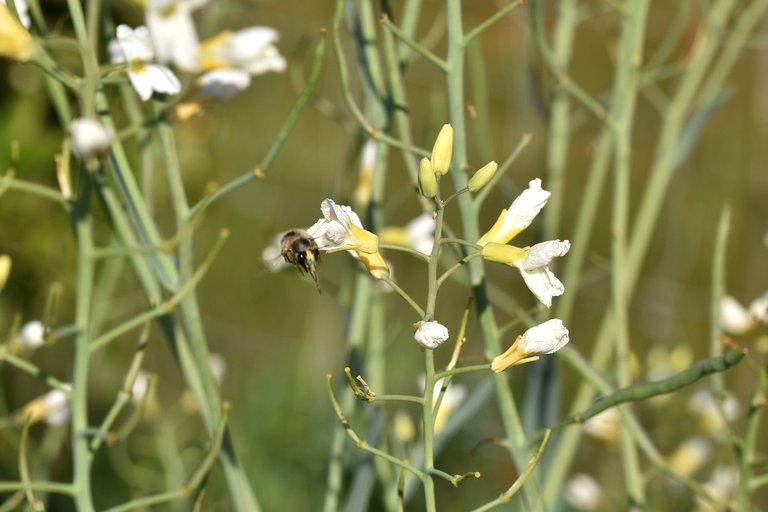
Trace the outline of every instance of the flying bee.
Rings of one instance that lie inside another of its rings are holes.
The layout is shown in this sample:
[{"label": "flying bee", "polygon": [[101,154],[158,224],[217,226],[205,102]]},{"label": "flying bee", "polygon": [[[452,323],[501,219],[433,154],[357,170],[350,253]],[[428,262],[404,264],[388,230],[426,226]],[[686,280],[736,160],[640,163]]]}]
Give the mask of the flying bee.
[{"label": "flying bee", "polygon": [[302,274],[306,271],[313,279],[320,294],[321,292],[316,272],[316,268],[320,261],[320,251],[316,242],[306,231],[297,229],[285,233],[280,241],[281,254],[286,262],[295,266]]}]

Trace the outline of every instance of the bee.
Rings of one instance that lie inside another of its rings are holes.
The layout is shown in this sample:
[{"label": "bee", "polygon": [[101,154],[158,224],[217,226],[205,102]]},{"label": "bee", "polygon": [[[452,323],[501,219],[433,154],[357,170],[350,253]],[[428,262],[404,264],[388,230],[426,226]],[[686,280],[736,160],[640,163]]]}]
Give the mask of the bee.
[{"label": "bee", "polygon": [[306,231],[297,229],[285,233],[280,241],[281,254],[286,262],[295,266],[302,274],[306,272],[312,277],[316,285],[318,292],[321,293],[321,291],[316,272],[316,268],[320,261],[320,251],[316,242]]}]

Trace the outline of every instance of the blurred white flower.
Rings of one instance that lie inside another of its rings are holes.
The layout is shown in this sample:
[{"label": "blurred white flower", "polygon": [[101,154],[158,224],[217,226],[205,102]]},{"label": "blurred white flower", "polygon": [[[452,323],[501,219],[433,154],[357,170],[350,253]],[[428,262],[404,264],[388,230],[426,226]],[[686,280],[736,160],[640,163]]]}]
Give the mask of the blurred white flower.
[{"label": "blurred white flower", "polygon": [[[143,101],[148,100],[154,92],[169,94],[177,94],[181,89],[181,84],[173,73],[167,67],[153,63],[154,53],[149,31],[144,25],[133,29],[125,25],[118,25],[116,33],[118,46],[122,54],[122,58],[116,61],[129,63],[128,75],[132,85]],[[117,53],[113,52],[113,57],[121,57]]]},{"label": "blurred white flower", "polygon": [[523,335],[518,336],[510,348],[502,354],[494,358],[490,368],[497,373],[503,371],[512,366],[538,360],[540,355],[553,353],[564,347],[569,341],[569,332],[560,319],[552,319],[532,327],[525,331]]},{"label": "blurred white flower", "polygon": [[225,376],[227,364],[225,359],[222,355],[217,353],[211,352],[208,356],[208,360],[209,368],[215,381],[219,386],[223,382],[224,374]]},{"label": "blurred white flower", "polygon": [[[18,14],[19,20],[24,28],[29,29],[31,26],[31,22],[29,14],[29,8],[27,0],[15,0],[15,6],[17,14]],[[7,5],[7,0],[0,0],[0,3]]]},{"label": "blurred white flower", "polygon": [[564,490],[564,499],[570,506],[578,510],[585,511],[596,510],[602,500],[603,493],[597,481],[590,475],[583,473],[577,473],[566,482]]},{"label": "blurred white flower", "polygon": [[208,2],[180,0],[149,0],[146,2],[145,19],[155,48],[157,61],[163,64],[173,64],[183,71],[192,72],[198,71],[200,66],[200,54],[199,41],[191,12]]},{"label": "blurred white flower", "polygon": [[150,374],[144,370],[140,370],[136,375],[131,391],[131,401],[136,405],[140,404],[142,401],[149,388]]},{"label": "blurred white flower", "polygon": [[[645,380],[652,381],[662,380],[686,369],[692,364],[694,356],[691,346],[682,344],[671,347],[660,343],[656,343],[651,347],[646,356],[647,371]],[[656,398],[664,397],[668,399],[670,395],[660,395]]]},{"label": "blurred white flower", "polygon": [[768,323],[768,292],[767,292],[751,302],[749,308],[749,312],[753,319],[758,322],[764,323]]},{"label": "blurred white flower", "polygon": [[703,430],[722,442],[727,440],[727,423],[734,421],[739,417],[741,409],[738,401],[731,393],[726,393],[719,404],[711,390],[707,389],[700,389],[693,394],[689,399],[688,404],[688,410],[698,416]]},{"label": "blurred white flower", "polygon": [[417,251],[427,255],[431,254],[434,241],[434,234],[436,222],[431,213],[423,213],[411,221],[406,226],[408,245]]},{"label": "blurred white flower", "polygon": [[697,497],[697,512],[716,512],[726,508],[725,506],[738,485],[740,472],[738,466],[716,466],[708,481],[704,483],[703,487],[709,494],[713,498],[723,504],[722,508],[714,508],[708,503]]},{"label": "blurred white flower", "polygon": [[[70,416],[69,399],[67,393],[58,389],[54,389],[30,402],[17,414],[16,418],[18,422],[22,423],[27,420],[31,423],[36,423],[42,421],[52,426],[60,426],[66,424],[69,420]],[[64,384],[67,389],[71,392],[71,384]]]},{"label": "blurred white flower", "polygon": [[102,156],[109,151],[111,143],[111,136],[103,124],[95,119],[85,118],[78,118],[71,122],[70,130],[72,149],[75,154],[82,159],[88,159]]},{"label": "blurred white flower", "polygon": [[730,334],[738,335],[743,334],[751,329],[754,325],[754,320],[746,309],[742,306],[740,302],[730,295],[726,295],[722,297],[720,304],[719,323],[722,330]]},{"label": "blurred white flower", "polygon": [[201,68],[207,70],[225,68],[237,68],[242,69],[253,75],[260,75],[271,71],[280,72],[286,70],[286,62],[274,45],[279,38],[279,34],[275,29],[268,27],[251,27],[234,32],[227,30],[202,43],[200,48]]},{"label": "blurred white flower", "polygon": [[414,335],[414,339],[423,347],[427,349],[435,349],[446,341],[449,337],[449,333],[447,328],[441,324],[435,321],[428,321],[426,322],[421,322]]},{"label": "blurred white flower", "polygon": [[620,414],[617,408],[606,409],[606,410],[585,421],[582,426],[584,433],[596,439],[611,443],[617,440],[619,430]]},{"label": "blurred white flower", "polygon": [[34,350],[44,345],[45,341],[44,337],[46,328],[43,323],[37,320],[33,320],[22,325],[19,331],[18,339],[20,347],[25,350]]},{"label": "blurred white flower", "polygon": [[393,432],[396,439],[402,443],[407,443],[411,441],[415,438],[416,428],[412,420],[408,414],[401,410],[398,410],[395,414],[393,422]]},{"label": "blurred white flower", "polygon": [[373,139],[367,139],[363,146],[360,154],[357,181],[354,193],[353,192],[354,204],[358,207],[365,207],[370,202],[373,171],[373,167],[376,159],[377,145]]},{"label": "blurred white flower", "polygon": [[381,230],[380,237],[381,242],[394,245],[407,246],[423,254],[427,255],[431,254],[434,238],[434,233],[436,222],[431,213],[423,213],[409,222],[405,227],[393,226],[389,226],[385,227]]},{"label": "blurred white flower", "polygon": [[535,179],[529,182],[529,187],[520,194],[513,202],[508,209],[503,210],[493,227],[480,238],[477,243],[482,246],[490,242],[505,244],[530,225],[533,220],[545,205],[551,193],[542,189],[541,179]]},{"label": "blurred white flower", "polygon": [[40,50],[34,40],[26,29],[22,25],[12,14],[8,6],[3,1],[0,5],[0,56],[5,56],[23,62],[31,60]]},{"label": "blurred white flower", "polygon": [[220,69],[205,73],[195,79],[192,85],[185,93],[181,99],[169,109],[173,119],[183,121],[201,113],[206,109],[216,104],[225,102],[238,93],[246,89],[251,83],[250,75],[246,72],[238,69]]},{"label": "blurred white flower", "polygon": [[673,453],[669,458],[668,462],[671,469],[680,475],[687,476],[691,476],[699,470],[704,464],[709,456],[711,449],[709,442],[703,437],[697,436],[685,440]]},{"label": "blurred white flower", "polygon": [[[439,433],[444,427],[449,417],[465,399],[467,392],[467,387],[461,384],[449,383],[444,394],[438,411],[434,418],[433,424],[435,433]],[[436,383],[433,390],[433,403],[435,403],[443,387],[444,379],[439,379]],[[418,376],[420,389],[423,394],[425,387],[426,377],[424,373]]]}]

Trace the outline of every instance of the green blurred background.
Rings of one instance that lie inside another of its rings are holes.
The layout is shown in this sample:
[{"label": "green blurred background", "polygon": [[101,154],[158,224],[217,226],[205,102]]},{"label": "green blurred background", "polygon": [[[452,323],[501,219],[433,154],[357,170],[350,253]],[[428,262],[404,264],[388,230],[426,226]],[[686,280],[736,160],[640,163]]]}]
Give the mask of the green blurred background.
[{"label": "green blurred background", "polygon": [[[345,361],[345,328],[355,262],[344,254],[324,258],[319,274],[324,293],[318,296],[311,281],[291,269],[274,274],[261,259],[262,250],[284,229],[310,226],[320,215],[319,204],[326,196],[350,205],[362,140],[341,99],[337,63],[329,50],[312,104],[305,108],[267,176],[229,195],[209,209],[197,231],[196,247],[202,256],[224,226],[232,235],[198,291],[211,351],[221,354],[228,363],[221,394],[232,403],[231,424],[235,442],[264,510],[317,510],[322,501],[331,435],[336,421],[322,385],[328,371],[340,382]],[[676,171],[631,306],[632,343],[644,380],[646,352],[655,345],[692,347],[696,358],[708,357],[709,290],[715,227],[723,205],[731,204],[732,216],[728,247],[727,292],[746,303],[768,290],[765,237],[768,232],[768,97],[765,93],[768,70],[764,41],[757,39],[743,54],[730,79],[727,99],[704,126],[687,161]],[[210,5],[198,16],[201,39],[227,28],[268,25],[281,31],[280,49],[290,62],[287,73],[256,77],[249,89],[214,110],[175,128],[188,195],[195,202],[215,183],[223,184],[254,168],[266,154],[307,77],[313,45],[333,16],[331,2],[225,1]],[[467,101],[475,106],[478,117],[470,119],[470,162],[477,167],[490,159],[503,161],[526,131],[536,137],[488,200],[480,224],[489,226],[531,178],[545,177],[547,84],[531,43],[527,11],[521,8],[479,38],[468,62]],[[8,333],[17,314],[26,321],[42,317],[52,283],[62,283],[64,291],[56,322],[70,322],[74,297],[74,249],[69,220],[58,207],[12,190],[0,197],[0,252],[13,257],[13,272],[0,297],[0,330]],[[97,503],[113,504],[129,496],[123,483],[125,464],[140,488],[160,479],[178,483],[201,454],[202,425],[178,406],[184,384],[160,331],[153,328],[145,368],[159,375],[160,420],[144,420],[128,443],[130,455],[97,458]],[[38,69],[0,60],[0,171],[13,167],[19,178],[56,187],[53,159],[64,134],[56,122]],[[492,400],[437,461],[447,472],[481,471],[484,477],[457,490],[438,482],[440,510],[465,510],[495,496],[512,482],[515,472],[502,450],[484,442],[503,434]],[[572,346],[587,355],[610,295],[610,200],[605,196],[579,290],[576,315],[570,325]],[[610,87],[619,19],[615,13],[602,10],[599,2],[584,2],[592,16],[579,25],[572,67],[574,79],[599,97]],[[386,354],[387,393],[418,393],[417,377],[423,360],[411,334],[412,313],[393,295],[385,297],[388,332]],[[416,143],[428,148],[447,117],[444,84],[434,67],[417,59],[405,74]],[[684,406],[692,390],[685,390],[663,405],[640,404],[636,412],[664,454],[698,431],[697,423]],[[585,115],[573,132],[560,239],[570,238],[599,124]],[[120,387],[135,342],[136,334],[126,336],[95,357],[91,379],[91,417],[101,418]],[[634,132],[631,213],[644,186],[661,115],[650,94],[641,97]],[[399,155],[392,150],[389,157],[385,213],[386,225],[403,225],[421,212]],[[610,498],[612,487],[622,486],[618,448],[589,438],[581,446],[574,470],[593,472]],[[39,381],[6,366],[0,370],[0,406],[10,413],[46,390]],[[112,324],[140,312],[145,303],[128,269],[107,306]],[[397,280],[420,301],[425,297],[426,267],[410,257],[388,253]],[[31,355],[33,362],[63,380],[70,379],[71,343],[64,339]],[[453,282],[441,292],[437,315],[454,331],[469,292]],[[646,51],[654,50],[675,13],[673,3],[653,2]],[[527,306],[533,306],[519,276],[505,268],[489,267],[490,279]],[[5,429],[0,446],[0,480],[16,479],[16,435]],[[725,377],[745,408],[755,375],[743,365]],[[465,1],[465,26],[473,27],[496,11],[496,1]],[[172,216],[161,179],[153,203],[166,237],[172,233]],[[426,1],[418,34],[423,35],[442,22],[442,3]],[[66,33],[71,29],[62,2],[43,2],[48,21]],[[692,506],[685,493],[677,493],[662,482],[653,488],[675,511]],[[213,474],[207,503],[211,510],[228,509],[217,471]],[[140,25],[142,12],[123,3],[109,2],[118,21]],[[483,353],[472,317],[465,351],[469,361]],[[734,461],[728,445],[717,443],[706,467]],[[578,379],[569,368],[563,368],[563,410]],[[69,463],[65,454],[57,457],[53,476],[66,479]],[[475,86],[472,73],[486,73],[487,101]],[[687,30],[691,45],[702,12],[694,9]],[[538,241],[535,228],[521,235],[521,245]],[[674,77],[659,84],[661,94],[674,89]],[[355,62],[352,40],[344,38],[349,62]],[[521,386],[526,370],[520,368],[510,378]],[[456,210],[447,212],[449,225],[459,227]],[[437,352],[438,364],[447,362],[449,349]],[[469,376],[460,381],[474,387],[482,378]],[[33,438],[42,441],[45,427],[34,427]],[[500,308],[501,325],[512,318]],[[13,160],[12,144],[18,144],[18,159]],[[690,45],[675,50],[682,59]],[[349,442],[348,457],[358,456]],[[397,14],[403,3],[390,3]],[[445,52],[442,40],[433,51]],[[66,500],[53,502],[66,510]]]}]

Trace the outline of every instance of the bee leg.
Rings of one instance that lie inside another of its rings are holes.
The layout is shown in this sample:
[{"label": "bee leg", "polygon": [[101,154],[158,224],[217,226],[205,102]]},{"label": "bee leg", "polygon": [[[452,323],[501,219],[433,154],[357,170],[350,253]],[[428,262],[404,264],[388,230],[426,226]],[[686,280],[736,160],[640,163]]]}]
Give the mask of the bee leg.
[{"label": "bee leg", "polygon": [[316,272],[314,268],[312,268],[308,270],[309,275],[310,274],[314,281],[316,285],[317,290],[319,294],[323,294],[322,293],[317,276]]}]

